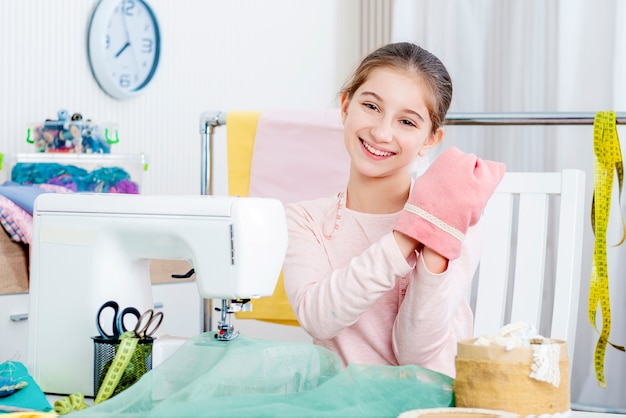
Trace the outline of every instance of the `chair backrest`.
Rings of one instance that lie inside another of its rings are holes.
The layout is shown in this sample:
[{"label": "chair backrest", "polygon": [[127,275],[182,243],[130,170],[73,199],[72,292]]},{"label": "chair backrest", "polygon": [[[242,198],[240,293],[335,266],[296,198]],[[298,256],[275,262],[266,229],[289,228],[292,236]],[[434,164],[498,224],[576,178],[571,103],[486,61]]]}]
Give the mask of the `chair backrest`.
[{"label": "chair backrest", "polygon": [[568,341],[569,355],[573,359],[581,274],[585,203],[585,173],[580,170],[564,170],[552,173],[507,173],[485,209],[483,220],[483,253],[472,292],[471,303],[475,314],[474,323],[474,336],[496,333],[503,325],[518,321],[533,323],[542,336]]}]

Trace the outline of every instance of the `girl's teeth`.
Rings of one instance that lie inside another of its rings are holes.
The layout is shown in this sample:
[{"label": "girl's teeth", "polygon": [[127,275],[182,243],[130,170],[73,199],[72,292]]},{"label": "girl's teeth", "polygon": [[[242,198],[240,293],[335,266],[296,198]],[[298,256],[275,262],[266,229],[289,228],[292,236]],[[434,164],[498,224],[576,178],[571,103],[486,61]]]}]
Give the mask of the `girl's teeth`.
[{"label": "girl's teeth", "polygon": [[363,143],[364,145],[367,150],[371,153],[378,156],[389,156],[393,154],[394,153],[388,152],[384,152],[373,148],[368,144],[364,142]]}]

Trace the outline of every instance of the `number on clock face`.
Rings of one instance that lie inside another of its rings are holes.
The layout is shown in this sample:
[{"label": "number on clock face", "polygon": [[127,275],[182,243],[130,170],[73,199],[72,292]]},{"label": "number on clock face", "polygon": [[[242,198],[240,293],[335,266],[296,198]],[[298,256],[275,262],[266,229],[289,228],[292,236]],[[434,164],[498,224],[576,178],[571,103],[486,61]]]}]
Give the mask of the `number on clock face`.
[{"label": "number on clock face", "polygon": [[132,0],[123,0],[115,9],[107,27],[105,43],[106,52],[112,77],[118,82],[120,87],[127,90],[135,90],[140,89],[151,79],[155,67],[155,63],[158,59],[158,53],[155,47],[158,41],[158,28],[155,27],[152,13],[143,2]]}]

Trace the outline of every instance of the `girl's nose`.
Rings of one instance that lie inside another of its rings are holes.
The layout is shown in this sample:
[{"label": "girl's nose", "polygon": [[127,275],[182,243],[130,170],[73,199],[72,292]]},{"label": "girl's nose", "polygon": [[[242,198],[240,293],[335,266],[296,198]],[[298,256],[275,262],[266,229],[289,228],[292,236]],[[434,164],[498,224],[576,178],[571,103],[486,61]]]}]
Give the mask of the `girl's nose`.
[{"label": "girl's nose", "polygon": [[391,122],[384,119],[381,119],[372,129],[372,135],[377,142],[390,142],[393,137],[393,132]]}]

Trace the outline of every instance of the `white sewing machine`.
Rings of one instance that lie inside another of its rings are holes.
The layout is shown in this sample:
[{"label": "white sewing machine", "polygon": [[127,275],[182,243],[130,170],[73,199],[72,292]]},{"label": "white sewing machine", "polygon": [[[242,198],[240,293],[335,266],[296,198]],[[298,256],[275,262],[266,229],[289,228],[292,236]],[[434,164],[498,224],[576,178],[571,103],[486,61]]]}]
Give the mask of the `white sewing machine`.
[{"label": "white sewing machine", "polygon": [[116,300],[121,307],[135,307],[141,312],[153,307],[149,268],[149,259],[186,259],[193,265],[200,296],[209,299],[221,299],[225,301],[263,297],[273,294],[287,246],[287,234],[283,204],[274,199],[207,196],[156,196],[78,193],[74,194],[43,194],[35,201],[30,278],[30,299],[27,368],[44,392],[55,394],[81,393],[93,397],[94,341],[90,338],[97,335],[96,317],[99,307],[108,300]]}]

